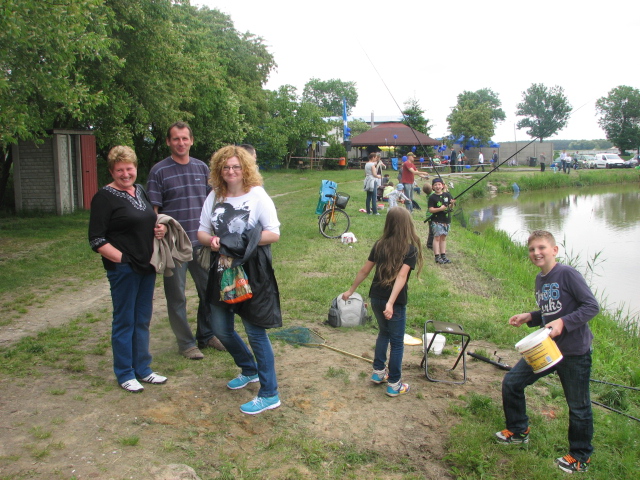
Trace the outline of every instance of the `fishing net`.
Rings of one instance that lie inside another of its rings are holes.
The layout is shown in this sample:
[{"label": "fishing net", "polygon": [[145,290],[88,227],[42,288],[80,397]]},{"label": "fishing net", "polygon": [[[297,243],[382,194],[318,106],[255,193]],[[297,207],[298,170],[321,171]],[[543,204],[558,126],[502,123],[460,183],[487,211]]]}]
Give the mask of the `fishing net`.
[{"label": "fishing net", "polygon": [[337,352],[356,358],[372,363],[373,363],[373,360],[327,345],[325,339],[317,332],[305,327],[289,327],[274,331],[269,333],[269,337],[275,340],[281,340],[287,343],[313,347],[324,347]]}]

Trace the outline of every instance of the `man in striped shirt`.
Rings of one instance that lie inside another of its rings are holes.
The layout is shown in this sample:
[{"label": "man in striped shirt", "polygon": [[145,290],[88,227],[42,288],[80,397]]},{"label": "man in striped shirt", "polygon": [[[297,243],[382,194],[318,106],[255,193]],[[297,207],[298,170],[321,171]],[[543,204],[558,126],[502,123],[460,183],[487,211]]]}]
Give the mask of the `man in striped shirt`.
[{"label": "man in striped shirt", "polygon": [[[202,206],[211,188],[208,184],[209,168],[204,162],[188,155],[193,142],[193,132],[186,122],[177,122],[170,126],[167,132],[166,142],[171,152],[170,156],[154,165],[149,174],[147,186],[148,194],[156,212],[169,215],[179,222],[189,237],[194,249],[193,260],[173,270],[173,276],[163,277],[169,320],[177,340],[179,351],[185,357],[194,360],[198,360],[204,357],[200,349],[209,347],[224,350],[223,346],[213,334],[210,308],[205,299],[208,274],[197,262],[197,251],[202,248],[197,239],[197,233]],[[195,284],[199,299],[196,334],[194,338],[187,317],[185,287],[187,270],[189,271]]]}]

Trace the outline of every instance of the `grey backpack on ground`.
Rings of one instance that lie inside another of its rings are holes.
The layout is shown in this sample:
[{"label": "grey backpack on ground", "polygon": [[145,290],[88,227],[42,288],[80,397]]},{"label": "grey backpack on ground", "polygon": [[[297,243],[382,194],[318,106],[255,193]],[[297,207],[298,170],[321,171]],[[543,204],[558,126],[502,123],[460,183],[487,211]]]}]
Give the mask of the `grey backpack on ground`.
[{"label": "grey backpack on ground", "polygon": [[345,302],[340,295],[333,299],[331,306],[329,310],[327,323],[333,327],[350,327],[364,325],[370,318],[367,312],[367,307],[360,294],[355,293]]}]

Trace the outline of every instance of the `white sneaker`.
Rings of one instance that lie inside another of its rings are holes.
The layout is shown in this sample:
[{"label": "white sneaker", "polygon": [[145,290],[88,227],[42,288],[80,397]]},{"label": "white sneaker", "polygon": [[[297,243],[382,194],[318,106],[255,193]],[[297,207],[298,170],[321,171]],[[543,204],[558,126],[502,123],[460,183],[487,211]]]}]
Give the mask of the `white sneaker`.
[{"label": "white sneaker", "polygon": [[144,378],[140,379],[141,382],[143,382],[151,384],[162,384],[166,383],[167,379],[167,377],[162,376],[155,372],[152,373]]},{"label": "white sneaker", "polygon": [[128,392],[135,393],[139,393],[143,391],[144,387],[135,379],[131,379],[119,385]]}]

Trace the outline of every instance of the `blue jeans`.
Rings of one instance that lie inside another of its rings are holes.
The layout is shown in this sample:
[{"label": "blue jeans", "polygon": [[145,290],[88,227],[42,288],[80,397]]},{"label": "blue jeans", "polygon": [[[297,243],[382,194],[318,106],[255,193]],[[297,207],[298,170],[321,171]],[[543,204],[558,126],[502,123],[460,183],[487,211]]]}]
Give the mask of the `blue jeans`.
[{"label": "blue jeans", "polygon": [[143,275],[134,272],[128,263],[119,263],[114,270],[107,270],[107,275],[110,285],[113,308],[112,335],[112,346],[114,366],[114,372],[119,383],[123,383],[136,377],[143,378],[152,373],[150,366],[152,357],[149,351],[149,329],[152,313],[152,305],[156,274],[152,273]]},{"label": "blue jeans", "polygon": [[241,374],[248,376],[258,374],[260,382],[259,397],[271,397],[278,394],[278,389],[275,368],[275,362],[273,350],[266,329],[253,325],[246,321],[242,320],[253,354],[235,330],[234,325],[234,312],[226,307],[210,304],[213,320],[213,326],[215,335],[222,343],[233,358],[237,366],[241,368]]},{"label": "blue jeans", "polygon": [[526,400],[524,391],[526,387],[552,372],[556,371],[560,379],[569,409],[569,429],[568,433],[569,447],[569,453],[577,460],[583,462],[587,461],[593,452],[592,440],[593,434],[593,416],[591,406],[589,386],[592,359],[590,351],[586,354],[575,356],[565,356],[562,361],[548,370],[535,374],[530,366],[522,359],[505,375],[502,385],[503,407],[506,419],[506,428],[515,433],[522,433],[528,428],[528,417],[526,413]]},{"label": "blue jeans", "polygon": [[377,202],[376,193],[378,193],[374,190],[375,191],[366,191],[366,209],[367,213],[370,213],[377,214]]},{"label": "blue jeans", "polygon": [[[206,299],[206,291],[208,279],[208,273],[198,264],[196,251],[194,251],[194,260],[187,263],[183,263],[180,267],[173,269],[173,275],[169,277],[163,277],[165,294],[170,325],[177,339],[178,347],[181,352],[195,346],[197,341],[199,345],[203,345],[214,336],[212,323],[210,306]],[[187,269],[191,275],[195,285],[199,299],[197,314],[196,336],[194,337],[187,316],[187,305],[185,291]]]},{"label": "blue jeans", "polygon": [[404,348],[404,337],[406,321],[406,305],[394,304],[392,317],[388,320],[384,317],[383,312],[386,306],[387,300],[375,297],[371,297],[371,308],[378,322],[379,328],[379,333],[376,342],[373,368],[376,370],[384,370],[387,357],[387,350],[390,344],[390,350],[388,366],[389,376],[388,383],[396,383],[401,380],[402,364]]},{"label": "blue jeans", "polygon": [[408,202],[405,201],[405,205],[407,209],[411,212],[413,211],[413,183],[405,183],[403,184],[404,190],[404,194],[411,200]]}]

